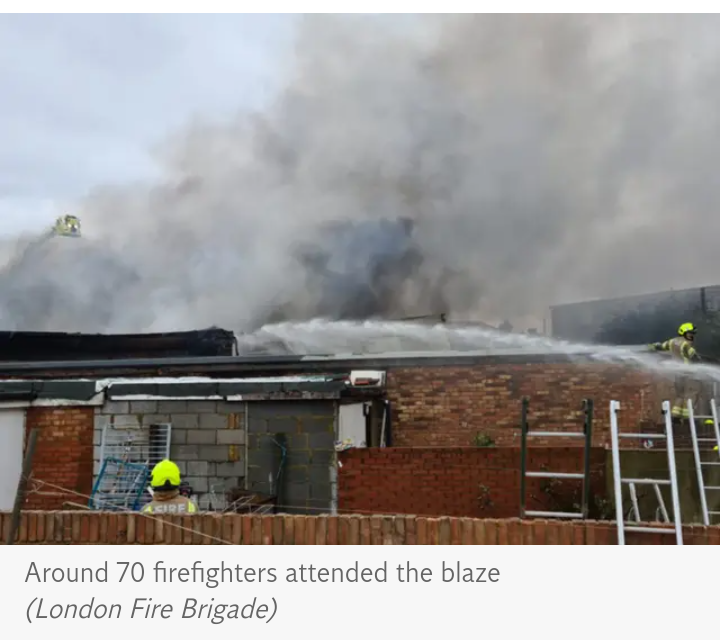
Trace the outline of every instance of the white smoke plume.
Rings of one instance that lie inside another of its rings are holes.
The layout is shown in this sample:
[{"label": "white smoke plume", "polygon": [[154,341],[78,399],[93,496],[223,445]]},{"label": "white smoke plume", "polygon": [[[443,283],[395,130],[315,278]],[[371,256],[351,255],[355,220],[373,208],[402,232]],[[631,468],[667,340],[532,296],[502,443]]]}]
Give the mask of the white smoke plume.
[{"label": "white smoke plume", "polygon": [[[6,329],[115,332],[180,330],[217,325],[242,332],[279,319],[403,317],[446,312],[452,317],[493,322],[539,317],[550,303],[711,283],[718,272],[717,168],[720,164],[720,130],[717,106],[720,46],[716,16],[669,16],[466,15],[419,18],[398,29],[377,18],[315,16],[302,20],[281,93],[264,113],[241,113],[232,124],[196,124],[164,147],[165,180],[160,184],[116,186],[96,190],[78,209],[86,237],[81,240],[53,239],[0,277],[0,320]],[[333,247],[321,232],[331,221],[395,220],[401,216],[414,220],[414,258],[370,271],[373,256],[387,249],[388,238],[377,235]],[[294,258],[298,246],[315,242],[330,252],[333,269],[346,274],[334,284]],[[377,295],[361,298],[362,284]]]}]

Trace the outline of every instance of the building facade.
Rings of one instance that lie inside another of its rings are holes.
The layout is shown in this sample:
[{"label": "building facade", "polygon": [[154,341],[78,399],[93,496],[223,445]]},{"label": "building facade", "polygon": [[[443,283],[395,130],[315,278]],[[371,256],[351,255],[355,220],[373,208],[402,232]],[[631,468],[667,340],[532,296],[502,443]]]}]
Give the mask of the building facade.
[{"label": "building facade", "polygon": [[[621,401],[623,429],[651,428],[662,420],[661,405],[668,382],[642,371],[581,356],[505,353],[408,354],[404,356],[247,358],[231,357],[96,361],[5,363],[0,366],[1,511],[11,507],[28,434],[36,427],[39,433],[32,470],[35,487],[26,500],[29,508],[59,508],[71,502],[89,505],[107,459],[153,462],[167,455],[176,460],[203,508],[219,509],[227,505],[228,491],[274,497],[283,510],[293,513],[333,513],[338,507],[338,476],[361,472],[356,465],[343,471],[341,448],[437,448],[518,447],[522,398],[530,398],[530,428],[576,432],[583,419],[583,401],[591,397],[595,405],[593,447],[604,448],[608,443],[609,400]],[[577,447],[577,440],[555,439],[551,442],[534,442],[535,446]]]}]

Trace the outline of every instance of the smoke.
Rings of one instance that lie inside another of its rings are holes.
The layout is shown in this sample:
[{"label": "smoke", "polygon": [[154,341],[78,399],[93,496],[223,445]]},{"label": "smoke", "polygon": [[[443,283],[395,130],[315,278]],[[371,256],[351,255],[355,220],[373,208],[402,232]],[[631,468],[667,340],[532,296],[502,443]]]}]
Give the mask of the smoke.
[{"label": "smoke", "polygon": [[[278,98],[262,113],[241,113],[232,123],[195,123],[166,144],[160,155],[166,174],[162,184],[103,188],[92,193],[79,209],[86,237],[81,240],[53,239],[0,279],[1,320],[7,329],[93,331],[156,331],[219,325],[242,331],[284,319],[399,317],[448,312],[451,318],[522,321],[541,316],[548,305],[565,301],[703,284],[715,278],[720,225],[715,196],[720,144],[717,102],[720,47],[715,16],[464,15],[420,18],[397,25],[388,18],[314,17],[302,19]],[[412,235],[382,230],[402,217],[413,221]],[[331,231],[331,222],[358,226],[355,231]]]}]

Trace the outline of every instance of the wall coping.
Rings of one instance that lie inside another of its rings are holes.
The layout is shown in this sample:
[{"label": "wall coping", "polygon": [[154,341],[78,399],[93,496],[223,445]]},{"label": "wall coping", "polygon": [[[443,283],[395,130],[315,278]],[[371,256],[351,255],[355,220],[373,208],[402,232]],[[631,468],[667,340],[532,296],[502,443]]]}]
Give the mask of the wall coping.
[{"label": "wall coping", "polygon": [[[342,515],[338,516],[252,515],[203,513],[183,516],[149,516],[138,513],[124,513],[77,511],[22,511],[18,544],[270,544],[275,545],[301,544],[418,545],[546,544],[613,545],[617,543],[616,524],[611,521],[565,521],[436,517],[423,517],[411,515]],[[720,526],[683,526],[685,544],[720,544]],[[674,537],[661,534],[642,534],[637,539],[642,544],[674,544]],[[11,513],[0,513],[0,525],[5,541],[9,533]]]}]

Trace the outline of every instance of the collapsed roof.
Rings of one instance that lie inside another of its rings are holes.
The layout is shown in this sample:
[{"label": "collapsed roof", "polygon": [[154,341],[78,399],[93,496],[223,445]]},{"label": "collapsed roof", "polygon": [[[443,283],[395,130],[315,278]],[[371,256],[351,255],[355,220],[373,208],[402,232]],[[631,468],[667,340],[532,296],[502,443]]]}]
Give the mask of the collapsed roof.
[{"label": "collapsed roof", "polygon": [[107,335],[53,332],[0,332],[0,360],[7,362],[110,360],[134,358],[157,358],[231,356],[237,354],[235,335],[230,331],[213,327],[205,330],[165,333]]}]

